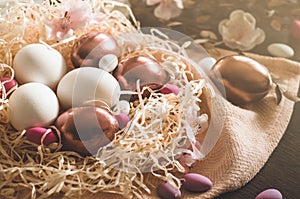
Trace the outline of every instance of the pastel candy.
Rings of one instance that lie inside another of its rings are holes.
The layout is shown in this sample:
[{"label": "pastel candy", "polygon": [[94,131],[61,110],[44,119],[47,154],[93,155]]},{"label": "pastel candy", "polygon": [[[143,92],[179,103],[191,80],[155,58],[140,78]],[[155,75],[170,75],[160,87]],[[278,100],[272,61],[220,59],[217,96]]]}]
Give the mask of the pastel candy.
[{"label": "pastel candy", "polygon": [[[37,144],[41,144],[41,140],[43,136],[48,130],[47,128],[39,127],[34,127],[27,130],[26,131],[25,135],[29,141],[30,141]],[[43,141],[43,144],[47,145],[51,145],[50,144],[58,141],[58,139],[56,135],[53,131],[54,130],[49,129],[49,133],[46,136]]]},{"label": "pastel candy", "polygon": [[163,183],[161,183],[157,188],[157,192],[159,196],[163,199],[178,199],[181,197],[181,193],[180,190],[173,188],[169,183],[165,182]]},{"label": "pastel candy", "polygon": [[278,190],[274,189],[268,189],[264,191],[263,191],[254,198],[256,199],[282,199],[282,195]]},{"label": "pastel candy", "polygon": [[183,184],[183,188],[184,188],[189,191],[194,192],[203,192],[208,190],[212,187],[212,183],[211,180],[204,176],[196,173],[188,173],[183,176],[184,180],[185,180]]}]

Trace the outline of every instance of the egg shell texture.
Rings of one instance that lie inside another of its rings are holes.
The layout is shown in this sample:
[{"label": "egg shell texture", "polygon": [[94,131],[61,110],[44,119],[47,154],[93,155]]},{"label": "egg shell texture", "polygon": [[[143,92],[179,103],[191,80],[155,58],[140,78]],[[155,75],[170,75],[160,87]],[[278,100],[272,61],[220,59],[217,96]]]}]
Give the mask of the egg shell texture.
[{"label": "egg shell texture", "polygon": [[55,90],[57,85],[59,81],[67,71],[66,63],[62,55],[56,50],[50,47],[43,44],[37,44],[30,44],[20,49],[15,56],[13,65],[14,71],[15,69],[16,80],[21,84],[32,82],[37,82],[42,83],[46,85]]},{"label": "egg shell texture", "polygon": [[66,109],[73,107],[77,107],[82,105],[86,102],[93,100],[100,100],[106,103],[110,107],[114,105],[119,101],[120,93],[120,87],[116,79],[112,75],[107,72],[103,70],[91,67],[83,67],[71,71],[64,76],[59,83],[57,90],[57,94],[60,102],[63,108]]},{"label": "egg shell texture", "polygon": [[31,127],[38,126],[49,126],[55,120],[58,115],[59,111],[59,103],[57,98],[54,92],[48,87],[43,84],[39,83],[26,83],[28,84],[21,85],[11,96],[9,100],[9,115],[10,121],[13,127],[20,131]]}]

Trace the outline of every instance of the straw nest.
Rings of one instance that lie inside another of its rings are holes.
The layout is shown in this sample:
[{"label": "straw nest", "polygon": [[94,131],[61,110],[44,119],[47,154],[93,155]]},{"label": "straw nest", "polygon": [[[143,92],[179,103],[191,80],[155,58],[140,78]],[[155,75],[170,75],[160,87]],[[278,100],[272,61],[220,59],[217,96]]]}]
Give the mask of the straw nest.
[{"label": "straw nest", "polygon": [[[145,55],[153,57],[164,64],[164,69],[169,73],[171,78],[170,82],[179,86],[179,95],[172,94],[164,95],[150,90],[151,94],[149,98],[143,99],[141,95],[142,91],[137,92],[138,100],[131,103],[130,121],[128,125],[117,133],[112,143],[100,149],[96,156],[83,157],[73,151],[61,151],[62,143],[54,143],[48,146],[34,144],[25,139],[25,130],[19,133],[10,126],[8,112],[8,96],[1,82],[0,127],[0,197],[11,198],[30,198],[71,197],[82,195],[100,193],[107,193],[118,194],[130,198],[134,197],[143,198],[145,193],[151,194],[153,187],[162,180],[170,182],[174,186],[178,188],[181,184],[179,174],[184,172],[183,166],[178,162],[178,158],[184,153],[196,154],[189,146],[193,144],[201,127],[199,121],[210,117],[209,111],[210,91],[206,87],[206,83],[184,57],[184,47],[171,44],[151,35],[146,36],[139,32],[139,26],[127,5],[112,1],[105,1],[91,0],[85,2],[91,4],[93,13],[97,21],[83,28],[76,29],[73,36],[59,40],[47,40],[47,36],[45,24],[63,10],[58,2],[46,1],[42,4],[36,4],[31,2],[13,3],[2,9],[0,24],[0,43],[1,77],[9,77],[14,78],[13,59],[18,50],[31,43],[43,43],[52,47],[61,52],[68,64],[69,70],[73,69],[70,59],[70,52],[77,39],[88,32],[93,31],[103,32],[115,36],[119,44],[123,46],[123,55],[120,59],[135,55]],[[130,19],[126,18],[119,8],[127,11]],[[202,132],[199,138],[204,136],[206,132]],[[178,51],[174,52],[174,46]]]}]

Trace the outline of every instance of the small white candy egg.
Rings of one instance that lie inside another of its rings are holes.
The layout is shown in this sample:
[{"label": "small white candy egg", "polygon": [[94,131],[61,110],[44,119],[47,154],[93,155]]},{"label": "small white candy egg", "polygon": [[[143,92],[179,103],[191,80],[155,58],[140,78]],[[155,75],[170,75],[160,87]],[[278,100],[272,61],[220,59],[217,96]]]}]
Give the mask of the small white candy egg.
[{"label": "small white candy egg", "polygon": [[55,120],[58,115],[59,111],[59,103],[57,98],[54,92],[50,88],[43,84],[39,83],[28,83],[21,86],[13,92],[9,100],[9,115],[10,121],[13,127],[20,131],[31,127],[40,126],[49,126]]},{"label": "small white candy egg", "polygon": [[32,82],[38,82],[44,84],[48,86],[52,89],[55,90],[58,83],[63,76],[67,71],[66,63],[62,55],[56,50],[47,45],[36,43],[38,44],[30,44],[24,47],[18,51],[14,59],[13,67],[15,71],[16,80],[21,84]]},{"label": "small white candy egg", "polygon": [[57,93],[60,102],[64,109],[67,109],[72,107],[76,107],[80,106],[89,101],[98,100],[105,102],[110,108],[119,101],[120,93],[120,88],[119,84],[115,78],[109,73],[103,70],[92,67],[81,67],[83,68],[78,68],[71,71],[64,76],[58,84]]},{"label": "small white candy egg", "polygon": [[117,67],[118,63],[118,57],[116,55],[112,54],[106,54],[108,55],[104,55],[99,61],[99,65],[98,63],[100,69],[102,69],[108,72],[111,72]]},{"label": "small white candy egg", "polygon": [[294,50],[289,46],[285,44],[281,43],[273,43],[268,46],[268,52],[273,56],[285,58],[289,58],[294,56]]}]

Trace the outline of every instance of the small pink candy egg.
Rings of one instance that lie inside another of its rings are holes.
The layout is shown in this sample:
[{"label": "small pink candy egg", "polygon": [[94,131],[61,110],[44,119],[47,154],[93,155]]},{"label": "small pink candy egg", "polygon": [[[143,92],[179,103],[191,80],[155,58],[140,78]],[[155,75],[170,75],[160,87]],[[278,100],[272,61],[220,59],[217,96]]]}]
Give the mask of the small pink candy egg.
[{"label": "small pink candy egg", "polygon": [[161,183],[157,188],[157,192],[159,196],[163,199],[179,199],[181,196],[181,191],[172,187],[169,183],[165,182],[163,183]]},{"label": "small pink candy egg", "polygon": [[29,141],[30,141],[37,144],[41,144],[41,140],[44,134],[48,131],[50,131],[49,132],[44,139],[43,142],[44,145],[50,145],[51,143],[58,142],[58,139],[56,135],[53,131],[53,130],[41,127],[34,127],[27,130],[26,131],[25,135]]},{"label": "small pink candy egg", "polygon": [[278,190],[274,189],[268,189],[264,191],[263,191],[256,196],[255,199],[282,199],[282,195]]},{"label": "small pink candy egg", "polygon": [[117,119],[119,126],[120,129],[123,129],[125,126],[126,128],[126,126],[130,120],[129,116],[127,114],[121,113],[117,115],[115,115],[116,120]]},{"label": "small pink candy egg", "polygon": [[[16,89],[18,85],[16,81],[15,80],[8,77],[4,77],[0,79],[1,85],[2,83],[4,87],[7,95],[9,95]],[[0,94],[2,94],[2,90],[1,89]]]},{"label": "small pink candy egg", "polygon": [[164,94],[169,94],[174,93],[172,94],[178,95],[179,91],[179,90],[178,86],[170,84],[166,84],[161,90],[161,93]]},{"label": "small pink candy egg", "polygon": [[292,25],[292,29],[291,32],[293,37],[297,39],[300,39],[300,20],[295,20]]},{"label": "small pink candy egg", "polygon": [[211,180],[204,176],[196,173],[188,173],[183,176],[184,180],[183,187],[184,188],[189,191],[194,192],[203,192],[208,190],[212,187],[212,183]]}]

